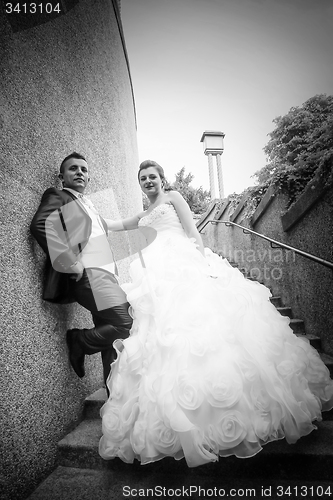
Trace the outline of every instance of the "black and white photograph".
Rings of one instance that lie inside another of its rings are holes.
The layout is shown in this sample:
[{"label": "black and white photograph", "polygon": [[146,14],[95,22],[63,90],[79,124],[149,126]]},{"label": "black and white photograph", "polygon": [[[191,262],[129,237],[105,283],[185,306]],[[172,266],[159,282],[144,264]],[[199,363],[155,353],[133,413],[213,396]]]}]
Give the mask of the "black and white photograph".
[{"label": "black and white photograph", "polygon": [[331,499],[333,491],[333,0],[92,0],[0,1],[1,345],[0,500],[107,500],[175,498]]}]

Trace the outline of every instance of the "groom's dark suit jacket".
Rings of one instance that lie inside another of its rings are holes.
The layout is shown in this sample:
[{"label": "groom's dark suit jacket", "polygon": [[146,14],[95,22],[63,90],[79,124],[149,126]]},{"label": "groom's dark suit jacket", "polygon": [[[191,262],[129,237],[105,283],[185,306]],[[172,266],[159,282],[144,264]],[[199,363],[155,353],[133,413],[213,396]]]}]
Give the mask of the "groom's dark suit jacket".
[{"label": "groom's dark suit jacket", "polygon": [[[70,266],[75,263],[88,241],[92,231],[92,220],[82,205],[73,194],[66,190],[61,190],[54,188],[49,188],[43,194],[40,205],[31,223],[30,229],[35,238],[47,255],[43,299],[51,302],[60,303],[75,302],[70,292],[70,276],[72,272]],[[107,226],[105,220],[100,219],[107,235]]]}]

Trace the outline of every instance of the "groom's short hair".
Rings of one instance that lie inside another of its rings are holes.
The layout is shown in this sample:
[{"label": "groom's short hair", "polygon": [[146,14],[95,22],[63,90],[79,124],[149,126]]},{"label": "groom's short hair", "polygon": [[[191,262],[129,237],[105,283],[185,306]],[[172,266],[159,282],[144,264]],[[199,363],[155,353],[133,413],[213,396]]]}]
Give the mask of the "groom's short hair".
[{"label": "groom's short hair", "polygon": [[64,166],[65,162],[71,158],[81,159],[85,161],[86,161],[86,158],[81,154],[74,151],[66,157],[65,157],[60,166],[60,173],[63,173]]}]

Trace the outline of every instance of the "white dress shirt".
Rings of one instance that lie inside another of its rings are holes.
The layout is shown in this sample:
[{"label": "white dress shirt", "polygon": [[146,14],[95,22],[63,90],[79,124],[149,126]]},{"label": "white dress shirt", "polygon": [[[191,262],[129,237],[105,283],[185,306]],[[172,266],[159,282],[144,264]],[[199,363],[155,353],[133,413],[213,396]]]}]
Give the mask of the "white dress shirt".
[{"label": "white dress shirt", "polygon": [[113,274],[117,274],[117,270],[111,248],[104,228],[100,217],[92,202],[86,197],[80,193],[70,188],[62,188],[72,193],[77,199],[91,219],[92,223],[92,230],[88,242],[80,254],[80,261],[85,268],[97,268],[102,269]]}]

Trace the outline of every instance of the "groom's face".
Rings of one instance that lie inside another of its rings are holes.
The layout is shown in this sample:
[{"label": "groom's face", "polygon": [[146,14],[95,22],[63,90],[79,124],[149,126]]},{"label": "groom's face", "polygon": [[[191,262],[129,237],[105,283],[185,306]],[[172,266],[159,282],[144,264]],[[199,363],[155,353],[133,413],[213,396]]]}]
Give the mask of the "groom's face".
[{"label": "groom's face", "polygon": [[85,160],[73,158],[69,158],[63,165],[62,171],[59,176],[63,183],[63,187],[70,188],[81,193],[83,193],[89,181],[88,168],[87,162]]}]

